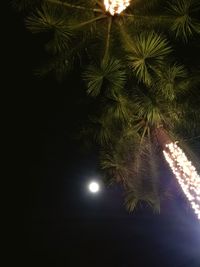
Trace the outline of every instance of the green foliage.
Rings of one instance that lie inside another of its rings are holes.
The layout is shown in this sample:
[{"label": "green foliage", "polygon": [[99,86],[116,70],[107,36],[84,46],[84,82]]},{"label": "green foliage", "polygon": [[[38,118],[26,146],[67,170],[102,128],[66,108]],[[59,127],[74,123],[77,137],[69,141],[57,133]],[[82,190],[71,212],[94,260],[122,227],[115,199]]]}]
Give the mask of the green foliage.
[{"label": "green foliage", "polygon": [[142,202],[144,202],[148,204],[154,211],[154,212],[159,213],[160,211],[160,201],[159,196],[155,197],[157,196],[153,193],[155,192],[145,192],[144,187],[145,189],[145,184],[143,184],[139,187],[141,188],[135,188],[135,187],[127,192],[125,198],[125,205],[128,211],[130,212],[134,211],[138,204]]},{"label": "green foliage", "polygon": [[94,117],[90,117],[89,130],[89,134],[90,138],[92,137],[96,144],[102,146],[106,146],[110,143],[112,142],[113,136],[113,127],[112,122],[103,117],[98,117],[92,116]]},{"label": "green foliage", "polygon": [[87,84],[87,93],[93,97],[96,97],[102,93],[109,96],[116,96],[121,92],[124,87],[126,80],[126,73],[120,61],[115,59],[110,59],[107,61],[103,61],[99,64],[94,64],[89,66],[86,70],[83,75],[83,77]]},{"label": "green foliage", "polygon": [[69,41],[72,34],[62,9],[59,8],[53,9],[50,5],[46,4],[41,7],[41,9],[36,9],[36,12],[28,17],[26,20],[26,27],[34,33],[46,32],[50,32],[52,36],[52,40],[48,43],[47,48],[55,53],[60,52],[68,48]]},{"label": "green foliage", "polygon": [[167,40],[154,32],[148,33],[142,33],[135,37],[131,44],[127,48],[128,56],[127,56],[130,67],[133,69],[134,73],[138,79],[138,80],[143,82],[148,85],[152,84],[153,75],[158,73],[159,69],[164,63],[166,61],[166,57],[171,51],[170,47]]},{"label": "green foliage", "polygon": [[144,202],[148,203],[149,205],[157,211],[159,211],[160,202],[159,197],[160,191],[159,186],[160,188],[158,177],[159,173],[154,163],[156,159],[158,160],[156,153],[156,149],[152,148],[151,144],[150,144],[148,139],[143,140],[142,146],[141,144],[139,135],[135,132],[132,131],[131,136],[126,134],[129,130],[125,128],[124,133],[117,143],[114,147],[107,147],[107,149],[101,153],[101,167],[106,173],[108,183],[111,184],[114,182],[121,183],[123,184],[125,191],[125,205],[129,211],[133,211],[137,204]]},{"label": "green foliage", "polygon": [[171,27],[172,33],[173,31],[176,37],[177,38],[181,38],[185,40],[186,41],[188,41],[188,38],[192,36],[196,33],[200,33],[200,24],[198,20],[197,21],[197,17],[193,16],[194,13],[198,14],[198,13],[200,9],[200,5],[199,1],[193,0],[179,0],[174,2],[169,3],[168,12],[171,17],[173,17],[173,21]]},{"label": "green foliage", "polygon": [[183,66],[176,64],[172,64],[174,65],[165,66],[163,70],[159,74],[158,81],[157,79],[156,85],[157,93],[162,95],[166,100],[173,101],[175,97],[177,97],[178,94],[182,93],[187,90],[188,82],[185,81],[186,78],[188,80],[187,76],[187,72],[184,66]]},{"label": "green foliage", "polygon": [[130,130],[127,129],[129,128],[125,128],[121,134],[120,137],[118,135],[114,140],[116,141],[111,144],[113,145],[105,146],[104,148],[101,152],[101,166],[102,168],[106,173],[109,178],[109,183],[116,182],[122,182],[126,187],[129,177],[134,174],[133,173],[133,168],[130,166],[133,164],[135,152],[139,152],[139,137],[137,133],[131,129],[131,136],[130,134]]},{"label": "green foliage", "polygon": [[126,96],[122,95],[118,95],[111,98],[107,98],[105,102],[104,116],[106,116],[109,120],[113,120],[119,122],[124,123],[124,124],[129,121],[131,114],[131,109],[130,111],[131,105]]},{"label": "green foliage", "polygon": [[137,97],[137,94],[134,98],[133,109],[137,119],[135,119],[141,122],[144,121],[144,125],[141,124],[141,128],[150,127],[155,127],[159,126],[162,122],[163,120],[163,116],[161,111],[159,107],[159,103],[158,99],[156,102],[151,96],[143,95],[144,96],[138,95]]},{"label": "green foliage", "polygon": [[101,165],[102,170],[106,171],[107,180],[108,180],[111,185],[114,181],[115,182],[125,183],[127,179],[131,173],[129,169],[128,169],[124,158],[124,154],[120,154],[117,150],[117,154],[114,150],[115,154],[111,149],[111,152],[108,151],[103,153],[102,152]]}]

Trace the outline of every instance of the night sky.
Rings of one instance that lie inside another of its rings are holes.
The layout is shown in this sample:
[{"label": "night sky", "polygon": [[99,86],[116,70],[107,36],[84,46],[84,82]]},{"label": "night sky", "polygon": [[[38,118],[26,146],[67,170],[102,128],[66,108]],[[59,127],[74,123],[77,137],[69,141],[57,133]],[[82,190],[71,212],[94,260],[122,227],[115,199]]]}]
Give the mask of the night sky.
[{"label": "night sky", "polygon": [[[12,132],[16,139],[17,148],[14,156],[19,162],[18,166],[21,170],[18,180],[20,207],[23,213],[19,220],[23,230],[18,236],[18,240],[14,240],[17,252],[16,265],[25,266],[110,267],[200,267],[200,224],[191,211],[186,209],[178,196],[163,203],[160,216],[145,208],[139,208],[133,215],[126,212],[123,203],[123,192],[119,185],[108,188],[104,187],[98,195],[90,195],[86,188],[88,182],[94,177],[101,179],[98,169],[96,156],[95,152],[85,153],[81,143],[72,137],[78,125],[80,118],[86,114],[87,109],[80,100],[84,94],[82,82],[77,78],[76,74],[62,84],[57,83],[53,78],[39,79],[33,75],[33,70],[44,60],[44,51],[39,39],[29,33],[24,29],[23,18],[9,10],[8,38],[10,62],[8,84],[9,92],[12,96]],[[163,180],[170,179],[170,173],[163,168]],[[174,181],[171,186],[176,186]]]}]

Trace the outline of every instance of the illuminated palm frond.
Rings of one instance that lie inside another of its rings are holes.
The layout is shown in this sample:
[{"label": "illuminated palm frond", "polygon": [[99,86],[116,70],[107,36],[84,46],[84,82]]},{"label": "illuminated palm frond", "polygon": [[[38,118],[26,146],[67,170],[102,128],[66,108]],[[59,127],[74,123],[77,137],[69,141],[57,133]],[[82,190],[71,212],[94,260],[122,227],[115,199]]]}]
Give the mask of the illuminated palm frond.
[{"label": "illuminated palm frond", "polygon": [[167,40],[154,32],[149,33],[142,33],[134,38],[132,42],[125,45],[125,49],[127,50],[128,55],[127,57],[129,66],[131,67],[135,74],[138,79],[148,85],[150,85],[152,81],[153,75],[158,73],[159,69],[164,63],[166,60],[167,55],[171,52],[171,48],[168,44]]},{"label": "illuminated palm frond", "polygon": [[95,97],[101,94],[101,93],[105,93],[106,95],[115,96],[119,94],[122,90],[124,87],[126,80],[126,73],[120,61],[115,59],[111,59],[108,61],[104,61],[99,64],[90,65],[84,73],[83,77],[87,84],[87,93],[92,96]]}]

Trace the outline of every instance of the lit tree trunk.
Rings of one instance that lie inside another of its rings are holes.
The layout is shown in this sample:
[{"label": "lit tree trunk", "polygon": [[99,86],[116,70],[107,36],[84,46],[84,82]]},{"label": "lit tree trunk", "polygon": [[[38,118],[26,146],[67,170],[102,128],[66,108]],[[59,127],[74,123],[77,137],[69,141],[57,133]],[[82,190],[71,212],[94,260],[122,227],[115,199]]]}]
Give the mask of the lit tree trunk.
[{"label": "lit tree trunk", "polygon": [[164,129],[161,127],[154,130],[154,134],[160,146],[162,147],[164,156],[177,180],[182,189],[190,203],[195,213],[200,220],[200,177],[197,172],[195,168],[192,164],[187,158],[185,154],[182,150],[178,145],[177,142],[172,141],[171,139]]}]

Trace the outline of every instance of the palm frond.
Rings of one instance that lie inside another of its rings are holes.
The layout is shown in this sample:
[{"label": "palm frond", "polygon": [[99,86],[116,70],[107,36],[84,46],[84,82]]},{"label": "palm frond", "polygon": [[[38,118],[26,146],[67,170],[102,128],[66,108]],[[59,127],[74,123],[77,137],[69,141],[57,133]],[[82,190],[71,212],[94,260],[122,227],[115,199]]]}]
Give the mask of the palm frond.
[{"label": "palm frond", "polygon": [[103,147],[113,142],[113,131],[112,133],[113,127],[112,122],[107,120],[106,119],[104,116],[100,117],[92,116],[90,116],[90,122],[89,126],[91,134],[90,133],[91,137],[96,144],[101,146]]},{"label": "palm frond", "polygon": [[53,8],[49,5],[45,4],[41,8],[36,10],[36,12],[35,12],[26,19],[26,25],[29,30],[34,33],[47,32],[51,33],[52,37],[50,41],[47,45],[48,49],[52,50],[55,52],[59,52],[64,50],[68,48],[69,43],[70,39],[72,36],[72,32],[68,25],[68,23],[62,9],[58,8],[57,9]]},{"label": "palm frond", "polygon": [[171,52],[171,48],[169,45],[167,40],[154,32],[148,33],[142,33],[135,38],[129,46],[127,50],[128,54],[127,58],[130,66],[138,79],[148,85],[150,85],[152,82],[153,75],[159,71],[159,66],[163,65],[165,57]]},{"label": "palm frond", "polygon": [[115,142],[111,145],[113,146],[106,146],[106,148],[105,149],[101,151],[100,160],[101,165],[102,169],[107,177],[113,182],[122,182],[125,186],[127,185],[130,178],[133,175],[134,171],[133,164],[135,155],[137,154],[139,146],[139,137],[135,131],[134,133],[132,128],[131,131],[131,135],[129,129],[130,128],[127,128],[123,130],[119,136],[115,132],[116,136]]},{"label": "palm frond", "polygon": [[[197,20],[197,15],[195,19],[195,13],[198,14],[200,7],[199,1],[193,0],[179,0],[175,2],[174,1],[169,3],[168,12],[170,16],[174,18],[172,22],[171,27],[172,32],[174,32],[176,38],[181,38],[186,41],[188,41],[188,38],[192,36],[196,33],[200,33],[200,21]],[[194,13],[194,18],[193,16]]]},{"label": "palm frond", "polygon": [[103,61],[99,64],[90,65],[85,72],[84,71],[83,77],[86,82],[87,86],[87,93],[93,97],[96,97],[102,93],[108,95],[114,96],[118,94],[123,88],[125,84],[126,80],[126,73],[122,66],[121,62],[118,60],[114,59],[110,59],[107,61]]},{"label": "palm frond", "polygon": [[[139,95],[141,96],[136,96],[134,97],[134,101],[132,105],[134,113],[137,119],[136,121],[144,121],[145,123],[148,127],[152,127],[160,125],[162,123],[163,119],[161,110],[160,110],[158,102],[153,99],[149,96],[145,95]],[[143,124],[141,124],[141,128],[143,128]]]},{"label": "palm frond", "polygon": [[130,108],[130,104],[127,98],[128,97],[126,97],[122,95],[118,95],[118,96],[110,98],[106,98],[105,103],[105,107],[103,113],[111,120],[123,123],[125,125],[130,119],[131,113]]},{"label": "palm frond", "polygon": [[106,172],[106,177],[108,177],[107,180],[117,183],[120,182],[125,183],[127,179],[127,178],[130,174],[128,169],[126,165],[125,159],[122,157],[124,156],[123,154],[115,153],[114,154],[112,150],[111,151],[103,152],[101,154],[101,160],[100,158],[101,163],[101,167],[104,172]]},{"label": "palm frond", "polygon": [[160,199],[152,193],[144,193],[143,187],[141,187],[140,192],[139,194],[138,190],[136,194],[135,190],[128,190],[130,191],[126,192],[125,199],[125,203],[126,209],[130,212],[134,211],[136,209],[137,205],[141,203],[145,203],[155,211],[153,212],[159,213],[160,211]]},{"label": "palm frond", "polygon": [[184,66],[180,65],[179,65],[175,63],[175,64],[167,66],[164,66],[163,70],[160,73],[157,82],[155,83],[155,87],[158,92],[158,94],[160,94],[166,99],[170,101],[174,100],[177,94],[186,90],[186,83],[183,83],[183,80],[187,78],[187,72]]}]

